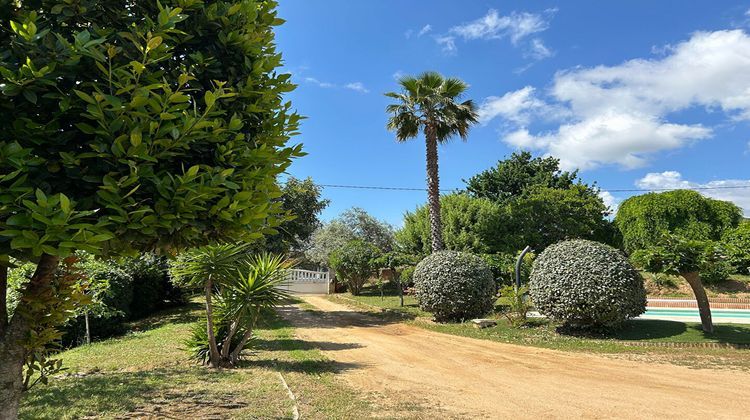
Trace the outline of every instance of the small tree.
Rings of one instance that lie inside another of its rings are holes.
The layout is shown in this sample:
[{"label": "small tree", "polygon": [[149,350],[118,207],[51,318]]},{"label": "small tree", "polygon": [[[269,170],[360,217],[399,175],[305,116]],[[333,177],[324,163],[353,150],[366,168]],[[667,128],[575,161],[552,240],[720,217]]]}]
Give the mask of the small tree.
[{"label": "small tree", "polygon": [[703,331],[711,333],[713,329],[710,304],[699,274],[701,267],[721,259],[720,249],[713,242],[692,240],[673,235],[665,235],[656,244],[636,251],[630,256],[635,264],[650,272],[682,276],[688,283],[692,289],[696,299],[699,310]]},{"label": "small tree", "polygon": [[372,244],[383,252],[390,252],[394,246],[394,228],[389,224],[379,220],[367,213],[362,209],[355,207],[343,212],[340,216],[316,230],[312,235],[305,251],[305,255],[307,259],[322,266],[328,266],[331,254],[346,245],[349,241],[358,240]]},{"label": "small tree", "polygon": [[386,268],[390,270],[400,299],[400,306],[404,307],[403,286],[399,270],[405,266],[411,266],[417,262],[415,257],[396,251],[392,251],[382,255],[373,262],[379,268]]},{"label": "small tree", "polygon": [[337,276],[345,282],[352,295],[359,295],[363,286],[370,277],[374,275],[377,267],[376,259],[380,257],[380,250],[373,245],[359,240],[353,240],[331,254],[329,264],[336,272]]}]

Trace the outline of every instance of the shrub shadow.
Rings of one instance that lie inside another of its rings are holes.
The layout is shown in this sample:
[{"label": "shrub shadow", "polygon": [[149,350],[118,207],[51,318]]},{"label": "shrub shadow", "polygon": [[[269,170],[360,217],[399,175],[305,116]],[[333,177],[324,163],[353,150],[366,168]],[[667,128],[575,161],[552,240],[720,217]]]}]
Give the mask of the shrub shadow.
[{"label": "shrub shadow", "polygon": [[286,351],[299,350],[312,350],[333,351],[359,348],[364,347],[357,343],[341,343],[318,341],[307,341],[298,339],[286,338],[280,338],[278,339],[257,339],[253,341],[254,345],[254,349],[271,351],[280,350]]}]

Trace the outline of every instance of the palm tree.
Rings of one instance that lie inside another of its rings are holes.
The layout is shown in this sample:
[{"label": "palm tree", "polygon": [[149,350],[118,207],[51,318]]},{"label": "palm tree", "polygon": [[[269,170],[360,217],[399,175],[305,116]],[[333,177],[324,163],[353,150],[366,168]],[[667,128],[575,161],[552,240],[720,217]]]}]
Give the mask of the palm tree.
[{"label": "palm tree", "polygon": [[426,153],[428,196],[432,245],[432,252],[443,250],[441,217],[440,216],[440,196],[437,146],[448,141],[452,137],[456,135],[466,140],[470,126],[478,122],[476,105],[470,100],[457,102],[469,86],[458,78],[446,78],[436,72],[425,72],[417,77],[407,76],[400,79],[401,93],[391,92],[385,94],[399,102],[387,106],[386,110],[391,116],[386,127],[396,133],[397,141],[404,142],[418,136],[420,129],[424,133],[426,144]]}]

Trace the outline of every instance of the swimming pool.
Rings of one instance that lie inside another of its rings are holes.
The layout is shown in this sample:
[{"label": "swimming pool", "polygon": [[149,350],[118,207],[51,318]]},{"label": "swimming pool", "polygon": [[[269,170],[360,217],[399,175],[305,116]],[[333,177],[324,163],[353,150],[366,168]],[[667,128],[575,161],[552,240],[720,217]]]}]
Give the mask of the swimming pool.
[{"label": "swimming pool", "polygon": [[[697,308],[647,308],[646,312],[639,318],[654,319],[675,319],[700,321],[699,313]],[[715,322],[742,323],[746,323],[750,324],[750,310],[730,309],[715,309],[711,310],[712,318]]]}]

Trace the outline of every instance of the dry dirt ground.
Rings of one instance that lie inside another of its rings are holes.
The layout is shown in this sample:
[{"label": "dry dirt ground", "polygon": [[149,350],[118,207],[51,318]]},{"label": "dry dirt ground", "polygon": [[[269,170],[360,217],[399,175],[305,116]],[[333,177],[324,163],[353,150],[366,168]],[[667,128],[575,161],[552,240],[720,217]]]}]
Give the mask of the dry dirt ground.
[{"label": "dry dirt ground", "polygon": [[428,411],[434,410],[432,418],[674,418],[687,419],[748,418],[750,414],[750,372],[698,369],[670,365],[610,359],[590,354],[572,353],[506,344],[442,334],[399,323],[390,323],[316,296],[303,298],[318,311],[305,311],[296,306],[283,307],[282,314],[296,326],[298,338],[327,344],[321,348],[326,356],[346,367],[338,374],[354,387],[364,392],[378,393],[407,402],[422,401]]}]

